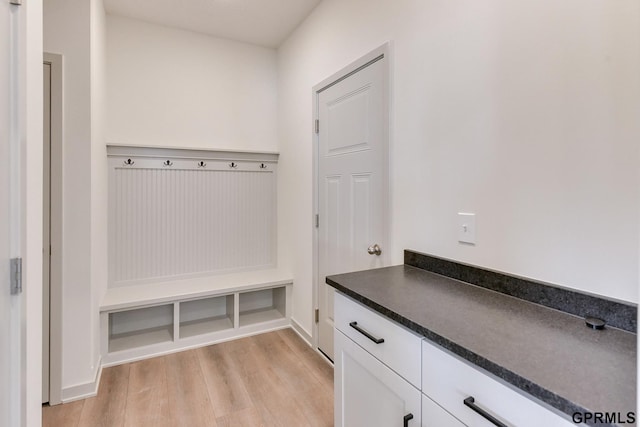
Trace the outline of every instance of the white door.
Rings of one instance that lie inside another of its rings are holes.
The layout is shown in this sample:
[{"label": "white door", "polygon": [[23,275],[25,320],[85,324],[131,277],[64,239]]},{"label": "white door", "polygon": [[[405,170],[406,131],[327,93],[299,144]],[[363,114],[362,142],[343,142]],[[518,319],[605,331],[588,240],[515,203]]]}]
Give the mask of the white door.
[{"label": "white door", "polygon": [[353,427],[394,426],[417,427],[421,426],[421,392],[350,339],[340,331],[335,331],[336,342],[335,355],[335,427]]},{"label": "white door", "polygon": [[21,299],[19,295],[12,295],[10,291],[10,259],[16,256],[17,244],[16,208],[19,209],[16,199],[19,195],[17,191],[12,191],[16,186],[15,178],[18,174],[16,168],[19,162],[9,161],[18,147],[17,132],[14,125],[16,121],[13,115],[16,111],[14,91],[17,87],[16,62],[17,52],[11,48],[17,44],[15,37],[16,6],[11,6],[7,0],[1,0],[0,5],[0,213],[0,426],[19,425],[20,413],[20,324],[19,319]]},{"label": "white door", "polygon": [[318,237],[318,348],[333,361],[333,289],[325,283],[325,276],[385,266],[388,234],[388,116],[386,59],[383,55],[357,71],[319,91],[317,96],[318,126]]}]

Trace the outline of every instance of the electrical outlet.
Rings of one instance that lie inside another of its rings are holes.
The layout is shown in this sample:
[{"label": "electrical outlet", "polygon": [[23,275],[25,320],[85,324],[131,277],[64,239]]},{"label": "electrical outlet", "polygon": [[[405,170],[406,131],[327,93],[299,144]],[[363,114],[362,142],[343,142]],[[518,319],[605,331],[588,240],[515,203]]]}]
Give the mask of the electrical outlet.
[{"label": "electrical outlet", "polygon": [[475,245],[476,241],[476,230],[475,213],[458,213],[458,242],[463,243]]}]

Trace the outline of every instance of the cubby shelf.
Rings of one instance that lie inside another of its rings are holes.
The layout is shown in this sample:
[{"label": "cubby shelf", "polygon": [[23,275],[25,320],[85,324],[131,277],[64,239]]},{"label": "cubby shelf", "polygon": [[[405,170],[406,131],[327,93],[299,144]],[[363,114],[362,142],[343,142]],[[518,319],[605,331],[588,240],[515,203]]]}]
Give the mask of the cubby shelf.
[{"label": "cubby shelf", "polygon": [[286,289],[281,287],[249,292],[239,293],[239,327],[272,321],[284,318],[286,317]]},{"label": "cubby shelf", "polygon": [[[204,277],[194,281],[174,282],[176,289],[163,284],[158,287],[171,292],[153,293],[153,298],[145,299],[140,296],[149,292],[147,284],[144,290],[134,289],[129,290],[131,298],[127,299],[125,290],[116,288],[112,294],[107,293],[101,308],[103,366],[109,366],[177,351],[289,326],[290,322],[290,299],[292,280],[283,276],[276,280],[273,271],[264,273],[265,282],[254,280],[242,285],[233,277],[210,277],[212,285],[208,291],[203,287]],[[221,280],[234,285],[227,287],[221,286]],[[243,278],[252,277],[244,274]]]},{"label": "cubby shelf", "polygon": [[185,338],[217,332],[230,329],[233,329],[233,320],[228,317],[223,315],[224,316],[213,317],[180,323],[180,338]]},{"label": "cubby shelf", "polygon": [[180,307],[179,311],[180,315],[179,334],[180,339],[234,328],[234,295],[223,296],[179,302]]},{"label": "cubby shelf", "polygon": [[148,346],[165,342],[169,342],[173,341],[173,328],[171,324],[170,326],[163,326],[134,331],[120,334],[112,334],[109,339],[109,352],[111,353],[126,350],[131,348]]}]

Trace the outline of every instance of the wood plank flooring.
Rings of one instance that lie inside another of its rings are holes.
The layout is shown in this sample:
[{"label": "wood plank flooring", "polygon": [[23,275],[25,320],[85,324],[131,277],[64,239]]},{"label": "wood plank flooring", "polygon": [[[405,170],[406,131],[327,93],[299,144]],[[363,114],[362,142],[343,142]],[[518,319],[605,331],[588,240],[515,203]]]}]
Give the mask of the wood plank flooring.
[{"label": "wood plank flooring", "polygon": [[104,369],[97,397],[55,406],[43,405],[43,427],[144,427],[148,426],[233,427],[276,427],[320,427],[333,426],[333,368],[314,351],[290,328],[192,350]]}]

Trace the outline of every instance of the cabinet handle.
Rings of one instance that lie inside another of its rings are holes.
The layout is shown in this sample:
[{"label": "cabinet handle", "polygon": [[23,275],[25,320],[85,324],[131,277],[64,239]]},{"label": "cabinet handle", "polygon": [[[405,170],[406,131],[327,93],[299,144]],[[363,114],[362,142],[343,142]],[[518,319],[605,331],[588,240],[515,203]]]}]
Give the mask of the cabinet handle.
[{"label": "cabinet handle", "polygon": [[409,413],[410,414],[405,415],[403,419],[404,425],[404,427],[408,427],[408,422],[414,418],[413,414]]},{"label": "cabinet handle", "polygon": [[492,423],[496,426],[501,427],[509,427],[503,423],[481,408],[475,404],[475,398],[470,396],[463,400],[463,403],[477,413]]},{"label": "cabinet handle", "polygon": [[375,343],[378,344],[384,343],[384,339],[382,338],[377,338],[372,335],[358,326],[356,321],[349,323],[349,327],[350,326],[368,338]]}]

